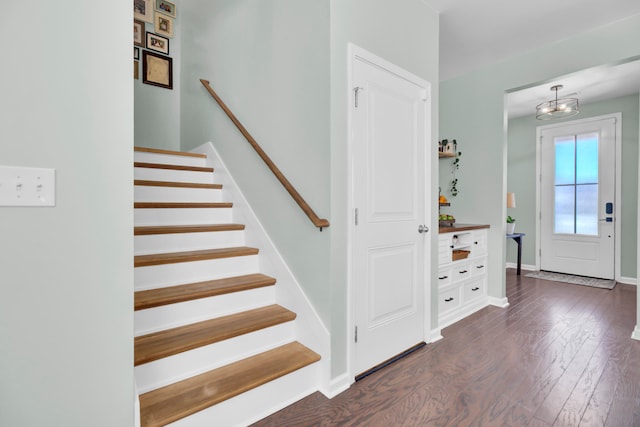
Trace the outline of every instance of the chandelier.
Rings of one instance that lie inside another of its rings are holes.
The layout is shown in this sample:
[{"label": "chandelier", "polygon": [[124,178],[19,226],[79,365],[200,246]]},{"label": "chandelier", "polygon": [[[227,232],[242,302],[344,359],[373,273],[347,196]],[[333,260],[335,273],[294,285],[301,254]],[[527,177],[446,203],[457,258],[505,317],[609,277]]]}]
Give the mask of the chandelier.
[{"label": "chandelier", "polygon": [[564,98],[558,99],[558,90],[562,89],[563,85],[555,85],[550,88],[551,91],[555,91],[555,100],[551,100],[540,104],[536,106],[536,118],[539,120],[547,120],[568,117],[578,114],[579,110],[578,98]]}]

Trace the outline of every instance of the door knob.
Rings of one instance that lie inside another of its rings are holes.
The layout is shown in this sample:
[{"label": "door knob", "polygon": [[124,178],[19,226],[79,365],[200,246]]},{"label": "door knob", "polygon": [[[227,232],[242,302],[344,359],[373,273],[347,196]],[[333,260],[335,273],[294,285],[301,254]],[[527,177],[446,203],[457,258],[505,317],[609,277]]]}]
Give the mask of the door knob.
[{"label": "door knob", "polygon": [[421,233],[425,233],[429,231],[429,227],[425,225],[419,225],[418,228],[418,232]]}]

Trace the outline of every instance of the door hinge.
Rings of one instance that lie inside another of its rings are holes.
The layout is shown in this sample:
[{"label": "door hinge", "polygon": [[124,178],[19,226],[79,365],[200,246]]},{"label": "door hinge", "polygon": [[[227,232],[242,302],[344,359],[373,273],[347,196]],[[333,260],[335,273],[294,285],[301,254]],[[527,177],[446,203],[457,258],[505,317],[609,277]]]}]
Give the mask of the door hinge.
[{"label": "door hinge", "polygon": [[358,328],[359,327],[355,326],[354,339],[356,344],[358,341]]},{"label": "door hinge", "polygon": [[358,223],[358,208],[355,208],[354,211],[354,223],[357,227]]},{"label": "door hinge", "polygon": [[359,100],[359,93],[362,89],[363,90],[365,89],[361,87],[356,87],[353,89],[354,93],[354,108],[358,108]]}]

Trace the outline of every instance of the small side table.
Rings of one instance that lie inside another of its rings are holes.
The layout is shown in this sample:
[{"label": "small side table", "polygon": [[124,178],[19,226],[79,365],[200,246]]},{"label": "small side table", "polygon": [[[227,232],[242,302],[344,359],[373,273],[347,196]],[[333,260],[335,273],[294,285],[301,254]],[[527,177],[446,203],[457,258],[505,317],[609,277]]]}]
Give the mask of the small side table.
[{"label": "small side table", "polygon": [[515,233],[511,234],[507,234],[506,236],[507,238],[511,238],[516,241],[517,245],[517,275],[521,275],[521,267],[522,245],[522,238],[527,234],[523,233]]}]

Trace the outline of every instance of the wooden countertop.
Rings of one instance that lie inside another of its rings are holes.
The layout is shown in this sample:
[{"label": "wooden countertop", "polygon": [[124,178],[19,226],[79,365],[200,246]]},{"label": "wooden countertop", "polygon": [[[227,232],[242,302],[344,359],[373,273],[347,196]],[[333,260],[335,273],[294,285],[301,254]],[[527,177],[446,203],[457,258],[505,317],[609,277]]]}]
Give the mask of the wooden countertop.
[{"label": "wooden countertop", "polygon": [[445,233],[462,231],[473,230],[477,229],[490,228],[490,225],[486,224],[481,225],[477,224],[455,224],[455,222],[453,226],[439,226],[439,233]]}]

